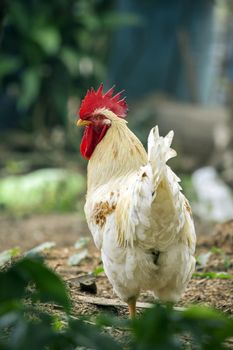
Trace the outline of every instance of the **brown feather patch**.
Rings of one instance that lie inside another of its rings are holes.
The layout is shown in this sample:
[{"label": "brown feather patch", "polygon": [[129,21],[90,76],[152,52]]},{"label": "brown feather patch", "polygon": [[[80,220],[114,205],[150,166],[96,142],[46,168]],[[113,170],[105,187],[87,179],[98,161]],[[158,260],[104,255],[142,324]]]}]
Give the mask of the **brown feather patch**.
[{"label": "brown feather patch", "polygon": [[112,204],[110,205],[106,200],[105,202],[101,201],[101,202],[95,204],[94,211],[94,219],[96,224],[102,228],[105,225],[106,221],[106,217],[112,213],[116,208],[116,204]]}]

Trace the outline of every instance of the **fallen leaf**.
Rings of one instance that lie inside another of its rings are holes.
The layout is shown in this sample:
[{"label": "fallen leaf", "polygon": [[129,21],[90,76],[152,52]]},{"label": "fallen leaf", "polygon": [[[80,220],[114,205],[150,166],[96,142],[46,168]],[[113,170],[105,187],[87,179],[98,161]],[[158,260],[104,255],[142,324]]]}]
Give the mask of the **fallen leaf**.
[{"label": "fallen leaf", "polygon": [[76,249],[80,249],[83,248],[88,245],[89,241],[90,243],[90,238],[88,237],[82,237],[77,241],[76,242],[74,246]]},{"label": "fallen leaf", "polygon": [[46,250],[50,249],[56,245],[56,243],[54,242],[45,242],[41,244],[26,252],[24,256],[31,257],[38,255],[38,253],[42,252]]},{"label": "fallen leaf", "polygon": [[209,259],[212,254],[212,253],[210,250],[209,252],[200,254],[197,258],[196,261],[197,259],[197,264],[202,268],[206,267]]},{"label": "fallen leaf", "polygon": [[87,249],[84,250],[78,253],[76,253],[69,257],[68,261],[68,265],[71,266],[77,265],[88,256],[88,252]]}]

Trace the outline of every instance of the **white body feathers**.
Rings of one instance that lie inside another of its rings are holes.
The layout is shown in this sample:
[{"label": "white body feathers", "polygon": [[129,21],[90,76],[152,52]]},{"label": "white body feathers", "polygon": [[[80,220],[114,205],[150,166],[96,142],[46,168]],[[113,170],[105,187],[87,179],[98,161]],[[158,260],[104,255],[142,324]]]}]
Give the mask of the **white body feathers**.
[{"label": "white body feathers", "polygon": [[175,151],[170,148],[173,136],[173,131],[165,137],[159,136],[158,127],[152,128],[148,140],[148,156],[138,139],[127,127],[125,121],[110,114],[112,125],[103,139],[96,148],[89,162],[88,169],[88,188],[85,212],[88,224],[96,245],[101,251],[105,272],[119,297],[126,302],[133,297],[137,297],[141,290],[150,290],[162,300],[174,302],[178,300],[191,277],[195,267],[194,253],[196,240],[194,227],[188,202],[182,193],[178,178],[166,164],[167,160],[176,155]]}]

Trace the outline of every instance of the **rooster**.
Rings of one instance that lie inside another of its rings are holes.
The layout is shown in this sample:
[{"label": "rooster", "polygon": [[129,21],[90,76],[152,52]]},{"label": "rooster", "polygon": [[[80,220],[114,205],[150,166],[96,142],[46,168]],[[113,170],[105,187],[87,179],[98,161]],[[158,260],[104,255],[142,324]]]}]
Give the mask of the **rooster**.
[{"label": "rooster", "polygon": [[176,152],[170,147],[174,134],[171,130],[166,137],[161,137],[157,126],[151,130],[148,139],[148,153],[138,138],[129,130],[125,118],[128,110],[126,102],[121,92],[114,95],[114,87],[104,94],[102,84],[96,92],[92,87],[87,93],[81,104],[77,125],[85,127],[80,149],[82,156],[89,160],[88,167],[87,195],[84,209],[88,225],[96,245],[101,251],[102,259],[105,272],[117,295],[128,304],[130,316],[134,317],[136,313],[136,302],[141,290],[151,290],[156,297],[165,302],[177,302],[191,277],[195,267],[194,253],[196,240],[190,205],[181,191],[178,178],[166,163],[171,158],[176,156]]}]

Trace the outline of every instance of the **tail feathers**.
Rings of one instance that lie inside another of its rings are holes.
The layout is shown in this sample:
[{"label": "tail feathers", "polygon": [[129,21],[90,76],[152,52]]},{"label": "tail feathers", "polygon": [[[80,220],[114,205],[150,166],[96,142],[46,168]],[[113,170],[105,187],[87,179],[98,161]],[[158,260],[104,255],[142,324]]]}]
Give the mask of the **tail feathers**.
[{"label": "tail feathers", "polygon": [[160,136],[158,126],[155,126],[150,132],[148,139],[148,160],[152,167],[154,176],[154,181],[155,185],[159,181],[164,170],[166,165],[166,162],[170,159],[176,156],[176,152],[170,147],[173,139],[174,133],[175,132],[171,131],[164,137]]},{"label": "tail feathers", "polygon": [[150,162],[151,162],[157,158],[161,158],[161,161],[163,158],[163,161],[167,162],[167,160],[176,156],[176,151],[171,148],[170,147],[173,139],[174,133],[175,132],[171,131],[164,137],[160,136],[158,126],[155,126],[150,132],[148,139],[148,157]]}]

